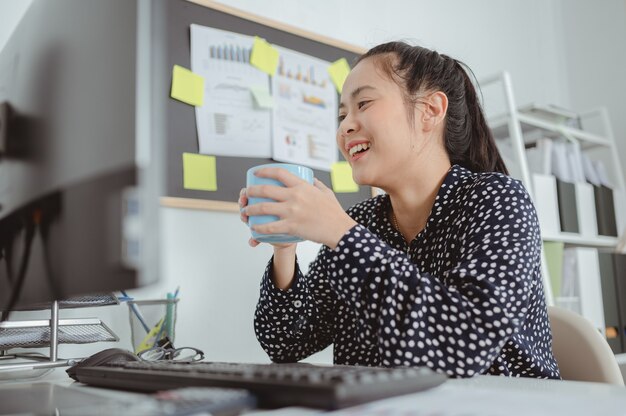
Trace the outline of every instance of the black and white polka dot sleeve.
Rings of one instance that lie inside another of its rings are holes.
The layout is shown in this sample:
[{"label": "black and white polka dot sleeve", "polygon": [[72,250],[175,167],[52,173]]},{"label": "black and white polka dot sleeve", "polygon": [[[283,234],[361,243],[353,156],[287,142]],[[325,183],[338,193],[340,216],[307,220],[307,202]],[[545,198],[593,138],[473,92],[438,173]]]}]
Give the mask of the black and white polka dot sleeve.
[{"label": "black and white polka dot sleeve", "polygon": [[309,268],[310,271],[306,277],[302,273],[296,260],[295,277],[290,289],[282,290],[276,287],[272,280],[272,272],[273,258],[268,264],[261,282],[260,296],[255,315],[255,330],[258,340],[273,362],[295,362],[305,358],[314,353],[322,350],[334,341],[335,297],[324,274],[319,271],[323,269],[323,256],[319,254]]},{"label": "black and white polka dot sleeve", "polygon": [[[510,181],[505,185],[499,180],[487,187],[501,187],[496,194],[478,189],[467,205],[467,225],[456,229],[461,234],[449,235],[445,251],[458,250],[458,262],[449,265],[439,276],[421,270],[406,252],[393,248],[364,226],[358,224],[346,234],[332,253],[329,281],[341,300],[352,306],[357,313],[363,341],[379,346],[382,365],[425,365],[453,376],[468,376],[487,372],[501,352],[502,348],[524,319],[531,286],[536,284],[532,277],[538,266],[539,246],[539,231],[534,208],[527,194],[518,182]],[[442,247],[431,252],[433,257],[444,255]],[[509,198],[505,205],[503,198]]]}]

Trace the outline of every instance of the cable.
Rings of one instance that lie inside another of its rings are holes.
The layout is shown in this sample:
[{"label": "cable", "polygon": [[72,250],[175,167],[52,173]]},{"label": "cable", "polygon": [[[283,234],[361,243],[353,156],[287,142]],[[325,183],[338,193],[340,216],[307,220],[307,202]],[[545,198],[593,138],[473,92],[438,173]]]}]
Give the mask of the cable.
[{"label": "cable", "polygon": [[[6,309],[2,313],[0,320],[0,323],[8,320],[11,312],[15,306],[20,295],[28,267],[32,245],[35,233],[35,224],[32,218],[28,214],[25,219],[26,221],[26,234],[24,244],[24,250],[18,276],[14,286]],[[9,276],[9,280],[13,280],[12,276]]]},{"label": "cable", "polygon": [[61,300],[61,296],[62,290],[57,279],[55,277],[52,268],[49,249],[49,239],[50,227],[55,214],[54,210],[50,210],[44,213],[40,211],[35,215],[35,221],[41,237],[45,272],[51,289],[54,300]]},{"label": "cable", "polygon": [[13,259],[13,252],[12,243],[15,237],[16,231],[14,226],[12,227],[13,222],[5,218],[0,229],[0,260],[4,259],[6,271],[6,275],[10,286],[12,287],[14,283],[12,279],[14,274],[12,261]]}]

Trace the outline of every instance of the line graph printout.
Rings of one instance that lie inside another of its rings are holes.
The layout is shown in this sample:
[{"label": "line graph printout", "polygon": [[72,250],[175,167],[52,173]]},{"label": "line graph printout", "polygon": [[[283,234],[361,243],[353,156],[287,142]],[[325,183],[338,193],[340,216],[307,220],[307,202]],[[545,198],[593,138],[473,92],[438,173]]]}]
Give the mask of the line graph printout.
[{"label": "line graph printout", "polygon": [[224,156],[255,157],[271,157],[271,110],[256,107],[250,88],[263,88],[269,91],[270,85],[269,76],[253,66],[249,62],[251,50],[254,42],[254,37],[197,25],[191,25],[191,70],[205,78],[204,106],[196,108],[196,121],[198,133],[200,153]]},{"label": "line graph printout", "polygon": [[338,110],[337,95],[327,71],[330,63],[292,50],[276,46],[280,53],[279,64],[276,74],[272,79],[272,90],[275,103],[273,113],[272,156],[275,160],[299,164],[326,171],[330,171],[332,164],[337,161],[336,133]]}]

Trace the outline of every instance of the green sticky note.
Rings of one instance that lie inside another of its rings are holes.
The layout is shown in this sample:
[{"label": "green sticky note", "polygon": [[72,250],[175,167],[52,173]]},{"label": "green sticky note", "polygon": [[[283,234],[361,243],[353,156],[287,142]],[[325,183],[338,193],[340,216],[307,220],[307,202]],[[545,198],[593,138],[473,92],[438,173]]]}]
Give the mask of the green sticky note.
[{"label": "green sticky note", "polygon": [[561,292],[563,269],[564,243],[558,242],[544,241],[543,244],[544,253],[546,258],[546,265],[549,276],[550,284],[551,282],[553,296],[555,297],[559,296]]},{"label": "green sticky note", "polygon": [[334,163],[331,167],[331,179],[333,191],[337,193],[353,193],[359,191],[359,186],[353,181],[352,176],[352,171],[350,166],[348,162],[343,161]]},{"label": "green sticky note", "polygon": [[183,153],[184,188],[194,190],[217,191],[216,165],[216,160],[214,156],[210,156],[190,153]]},{"label": "green sticky note", "polygon": [[267,87],[251,87],[250,89],[256,103],[259,108],[270,109],[274,107],[274,100]]},{"label": "green sticky note", "polygon": [[337,90],[340,94],[342,91],[343,85],[350,71],[350,66],[345,58],[341,58],[333,63],[328,68],[328,72],[330,76],[332,81],[336,87]]},{"label": "green sticky note", "polygon": [[183,67],[174,64],[172,78],[171,97],[188,104],[195,106],[203,106],[204,90],[204,78]]},{"label": "green sticky note", "polygon": [[255,37],[250,59],[250,63],[254,66],[272,76],[275,74],[279,60],[279,51],[270,44],[264,39],[257,37]]}]

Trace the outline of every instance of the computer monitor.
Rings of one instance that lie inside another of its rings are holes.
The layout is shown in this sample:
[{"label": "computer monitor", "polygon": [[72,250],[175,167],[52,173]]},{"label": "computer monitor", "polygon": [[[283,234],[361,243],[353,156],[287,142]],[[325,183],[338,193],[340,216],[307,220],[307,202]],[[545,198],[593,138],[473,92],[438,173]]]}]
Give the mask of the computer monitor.
[{"label": "computer monitor", "polygon": [[0,54],[0,310],[75,296],[143,286],[158,280],[159,196],[163,194],[162,117],[165,99],[152,93],[159,72],[153,60],[158,58],[159,36],[153,32],[154,9],[151,0],[34,0]]}]

